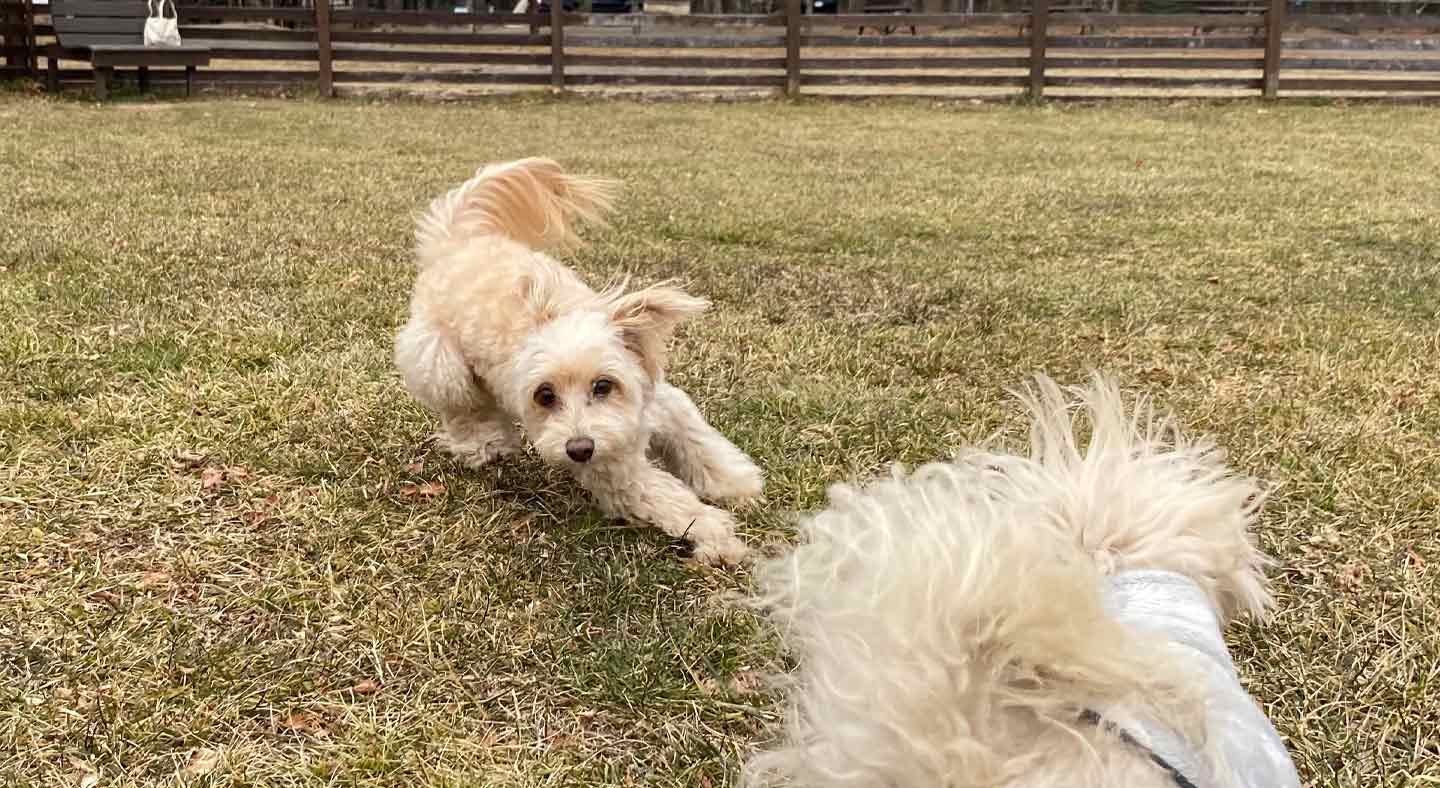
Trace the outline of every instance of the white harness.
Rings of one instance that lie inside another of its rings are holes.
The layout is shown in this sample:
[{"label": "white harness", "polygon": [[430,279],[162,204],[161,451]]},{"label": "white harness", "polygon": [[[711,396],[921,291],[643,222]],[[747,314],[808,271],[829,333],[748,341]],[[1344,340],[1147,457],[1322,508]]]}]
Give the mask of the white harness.
[{"label": "white harness", "polygon": [[1110,578],[1105,591],[1106,608],[1117,621],[1136,630],[1164,635],[1178,656],[1192,671],[1203,676],[1208,686],[1206,729],[1218,758],[1208,758],[1168,727],[1138,717],[1122,708],[1101,708],[1094,711],[1100,723],[1119,730],[1121,737],[1143,749],[1182,786],[1206,788],[1300,788],[1299,778],[1285,745],[1267,717],[1242,686],[1205,591],[1185,576],[1172,572],[1147,570],[1123,572]]}]

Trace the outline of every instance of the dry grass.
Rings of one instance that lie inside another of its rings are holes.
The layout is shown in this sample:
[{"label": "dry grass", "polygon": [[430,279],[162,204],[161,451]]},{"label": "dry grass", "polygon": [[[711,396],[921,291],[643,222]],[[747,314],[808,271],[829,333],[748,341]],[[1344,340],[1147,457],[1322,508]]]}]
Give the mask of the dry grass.
[{"label": "dry grass", "polygon": [[723,785],[772,713],[750,678],[777,663],[764,627],[722,600],[747,578],[687,565],[657,532],[618,527],[597,517],[568,482],[528,459],[478,474],[462,470],[422,445],[432,421],[403,395],[388,358],[409,286],[409,215],[482,161],[539,152],[631,184],[615,226],[574,259],[593,278],[683,276],[718,306],[682,338],[673,375],[770,472],[769,506],[746,517],[746,536],[758,543],[787,538],[788,512],[818,505],[828,482],[934,456],[1015,421],[1002,391],[1038,368],[1072,380],[1093,364],[1156,396],[1230,449],[1236,464],[1279,486],[1264,521],[1263,545],[1278,557],[1279,617],[1231,633],[1247,681],[1289,740],[1308,785],[1433,785],[1440,776],[1440,538],[1440,339],[1440,147],[1429,145],[1438,115],[1426,109],[1161,105],[1063,109],[801,104],[707,105],[513,101],[458,106],[292,102],[91,105],[0,94],[0,459],[0,782],[135,785]]}]

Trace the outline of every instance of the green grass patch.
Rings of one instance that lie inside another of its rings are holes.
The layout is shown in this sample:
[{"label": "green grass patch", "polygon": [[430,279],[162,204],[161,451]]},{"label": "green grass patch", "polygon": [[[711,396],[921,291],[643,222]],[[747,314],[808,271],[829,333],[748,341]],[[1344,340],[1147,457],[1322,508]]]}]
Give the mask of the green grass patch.
[{"label": "green grass patch", "polygon": [[296,101],[115,102],[103,107],[3,93],[0,107],[0,541],[0,743],[0,782],[72,785],[93,771],[105,786],[189,783],[216,785],[726,785],[776,712],[753,676],[783,664],[762,623],[725,600],[749,579],[684,563],[662,535],[599,518],[572,482],[527,458],[468,472],[428,448],[432,419],[405,396],[389,357],[409,297],[411,220],[426,201],[488,161],[542,153],[628,183],[614,225],[570,259],[589,279],[681,277],[717,304],[677,342],[672,377],[769,472],[768,504],[744,515],[744,535],[758,546],[790,539],[792,512],[821,505],[826,485],[902,462],[920,463],[1019,423],[1005,392],[1037,369],[1071,381],[1100,366],[1218,439],[1239,466],[1276,486],[1260,539],[1277,558],[1278,616],[1231,633],[1245,679],[1290,743],[1307,785],[1418,785],[1440,773],[1440,636],[1435,617],[1440,601],[1440,339],[1440,158],[1434,109],[1151,105],[962,108],[922,103],[725,105],[510,101],[462,105]]}]

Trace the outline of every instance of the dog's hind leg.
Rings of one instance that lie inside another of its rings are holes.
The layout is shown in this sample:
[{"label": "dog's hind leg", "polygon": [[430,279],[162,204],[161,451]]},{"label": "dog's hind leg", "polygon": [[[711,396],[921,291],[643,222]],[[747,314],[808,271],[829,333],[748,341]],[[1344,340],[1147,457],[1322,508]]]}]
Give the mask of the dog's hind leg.
[{"label": "dog's hind leg", "polygon": [[521,447],[518,433],[513,424],[496,408],[488,412],[480,411],[462,414],[442,415],[442,429],[435,434],[436,445],[470,468],[479,468],[499,458],[518,452]]},{"label": "dog's hind leg", "polygon": [[416,399],[441,417],[442,426],[435,436],[437,445],[469,467],[476,468],[520,448],[519,436],[512,421],[507,418],[483,383],[477,379],[459,351],[444,333],[427,324],[412,319],[398,334],[394,360],[401,371],[406,387]]},{"label": "dog's hind leg", "polygon": [[763,490],[763,474],[749,457],[708,423],[685,391],[665,383],[659,383],[651,409],[652,436],[650,448],[661,464],[703,498],[715,501],[738,502],[758,498]]}]

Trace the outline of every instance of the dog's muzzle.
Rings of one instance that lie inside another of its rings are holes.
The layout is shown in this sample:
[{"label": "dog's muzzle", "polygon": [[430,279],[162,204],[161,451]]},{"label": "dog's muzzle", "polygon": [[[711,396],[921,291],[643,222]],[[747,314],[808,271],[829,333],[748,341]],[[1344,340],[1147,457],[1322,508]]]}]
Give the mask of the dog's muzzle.
[{"label": "dog's muzzle", "polygon": [[595,444],[593,440],[589,438],[573,438],[566,442],[565,449],[567,456],[573,461],[579,463],[584,463],[589,461],[594,454]]}]

